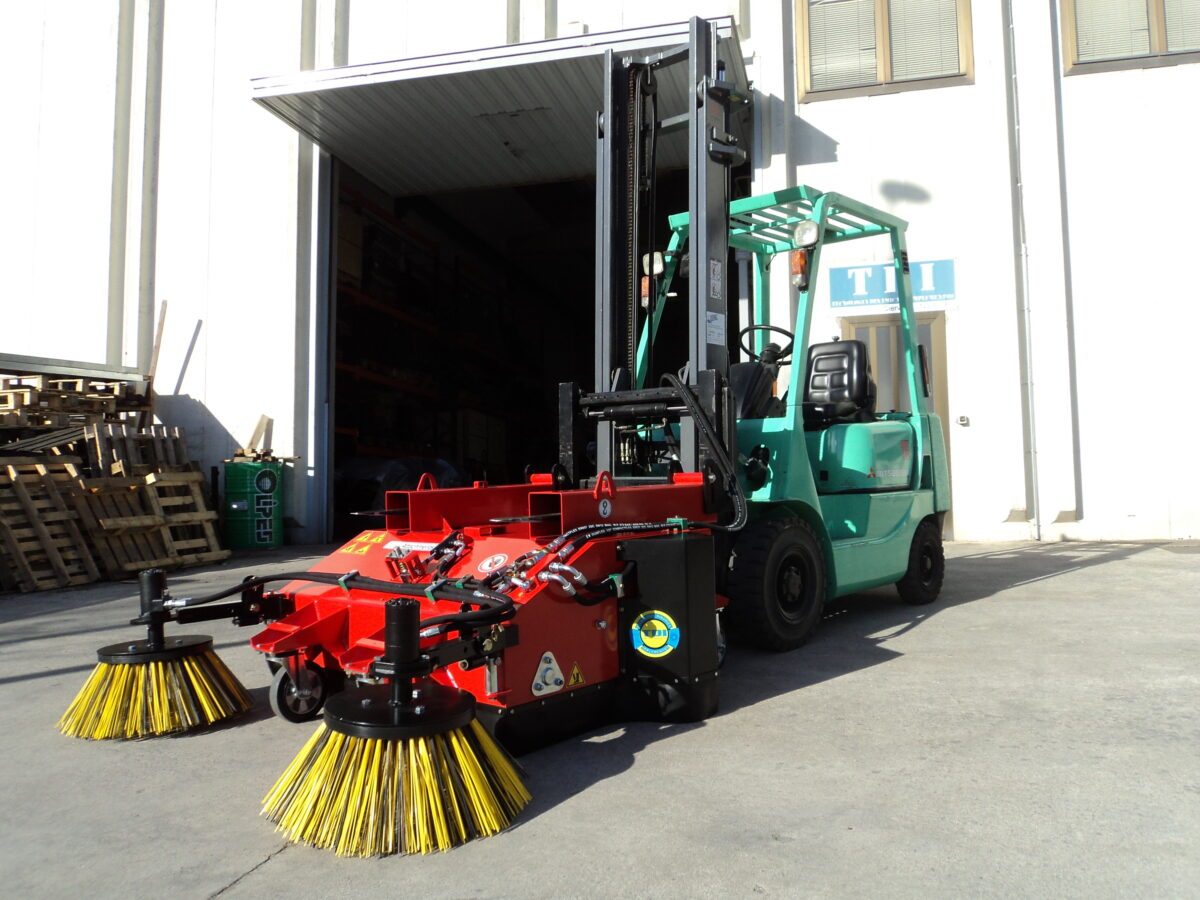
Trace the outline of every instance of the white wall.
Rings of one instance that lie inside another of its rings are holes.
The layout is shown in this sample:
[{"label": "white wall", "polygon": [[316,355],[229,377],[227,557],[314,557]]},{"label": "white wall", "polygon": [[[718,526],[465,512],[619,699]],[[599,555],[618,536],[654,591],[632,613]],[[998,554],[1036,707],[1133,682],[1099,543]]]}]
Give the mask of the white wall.
[{"label": "white wall", "polygon": [[[1060,77],[1053,60],[1057,24],[1048,5],[1014,3],[1021,154],[1010,160],[1001,4],[973,3],[974,84],[868,97],[796,103],[792,6],[777,0],[642,3],[583,0],[522,0],[514,11],[498,0],[442,4],[353,0],[349,5],[349,63],[505,43],[515,26],[525,41],[586,28],[592,33],[701,15],[740,14],[756,97],[755,191],[802,183],[846,193],[908,218],[911,258],[956,261],[957,299],[946,307],[955,530],[959,538],[1194,538],[1200,531],[1200,496],[1188,456],[1200,431],[1187,416],[1193,378],[1189,339],[1200,325],[1200,289],[1190,273],[1192,211],[1200,205],[1191,99],[1200,95],[1200,67],[1192,65]],[[273,417],[275,452],[306,456],[291,484],[288,514],[307,526],[320,499],[306,490],[314,461],[313,347],[321,340],[313,304],[312,155],[291,130],[249,101],[249,78],[312,65],[314,30],[327,38],[344,0],[268,0],[251,4],[213,1],[166,6],[155,297],[170,303],[157,379],[163,419],[188,428],[194,455],[212,464],[245,440],[261,413]],[[0,260],[9,276],[0,351],[101,362],[105,349],[118,1],[8,5],[2,14],[6,32],[17,36],[0,59],[0,76],[24,89],[9,93],[9,133],[0,148],[9,173],[6,215],[0,218]],[[1011,184],[1019,166],[1026,201],[1040,529],[1013,514],[1026,506],[1018,354],[1018,268],[1014,261]],[[130,172],[139,172],[147,0],[135,0],[138,19]],[[137,216],[126,272],[125,361],[131,361],[137,329]],[[887,261],[887,246],[848,246],[826,255],[825,266]],[[818,303],[813,335],[834,334],[842,311]],[[1078,433],[1072,416],[1069,351],[1076,355]],[[785,297],[787,272],[777,271],[774,294]],[[332,61],[327,48],[315,52],[317,66]]]},{"label": "white wall", "polygon": [[101,363],[105,362],[108,300],[109,235],[118,6],[116,1],[6,3],[3,12],[4,49],[0,56],[0,83],[4,83],[4,133],[0,143],[0,165],[5,177],[3,213],[0,217],[0,267],[6,282],[0,304],[5,315],[0,330],[0,352]]},{"label": "white wall", "polygon": [[[773,112],[766,131],[777,161],[769,178],[762,178],[755,190],[768,190],[799,183],[842,193],[907,219],[910,259],[955,259],[958,299],[946,307],[950,420],[969,416],[969,428],[945,423],[951,444],[955,535],[960,538],[1026,538],[1028,526],[1007,522],[1013,510],[1025,507],[1017,337],[1005,108],[1005,83],[999,12],[975,4],[975,84],[874,96],[795,103],[794,69],[778,64],[778,59],[793,52],[791,19],[766,22],[767,4],[755,8],[750,76],[761,93],[758,105]],[[838,317],[855,314],[853,308],[828,308],[828,269],[832,266],[884,263],[892,257],[886,240],[866,240],[829,248],[823,256],[812,331],[814,341],[840,332]],[[786,273],[778,273],[772,287],[774,297],[786,290]],[[782,151],[792,165],[781,169],[777,160]],[[878,315],[878,309],[863,307],[858,315]]]},{"label": "white wall", "polygon": [[[911,259],[955,259],[958,298],[946,307],[955,537],[984,540],[1034,536],[1076,539],[1194,537],[1200,532],[1200,489],[1171,462],[1195,444],[1200,431],[1170,396],[1190,397],[1193,377],[1185,336],[1199,333],[1200,287],[1187,268],[1194,241],[1188,219],[1200,200],[1200,179],[1195,178],[1197,131],[1187,98],[1200,97],[1200,67],[1193,65],[1061,77],[1053,62],[1058,26],[1049,5],[1014,3],[1021,145],[1018,161],[1025,195],[1040,527],[1015,520],[1026,505],[1018,356],[1018,269],[1014,261],[1011,179],[1018,170],[1009,156],[1002,4],[973,3],[974,84],[865,97],[795,103],[791,16],[787,4],[754,3],[751,68],[763,121],[757,191],[800,183],[848,194],[908,219]],[[883,241],[844,245],[825,255],[823,266],[887,262],[891,254]],[[1069,362],[1072,313],[1077,376],[1082,509],[1077,511]],[[813,339],[837,333],[840,310],[829,310],[827,273],[818,286]],[[1062,87],[1063,179],[1059,164],[1058,80]],[[1136,223],[1119,242],[1109,235],[1119,219]],[[773,293],[786,290],[786,276],[776,272]],[[1152,425],[1130,414],[1146,410]],[[959,416],[969,416],[970,427],[954,425]]]},{"label": "white wall", "polygon": [[[186,428],[192,455],[213,465],[247,442],[261,414],[274,420],[270,445],[277,455],[305,457],[297,470],[302,475],[311,462],[305,434],[296,434],[296,396],[307,395],[308,369],[296,367],[304,352],[308,289],[307,256],[298,252],[308,238],[298,213],[300,140],[294,131],[249,100],[249,79],[267,73],[297,70],[301,65],[301,5],[287,0],[253,3],[168,4],[165,27],[156,295],[169,303],[157,377],[159,417]],[[305,488],[288,477],[284,515],[306,526]]]},{"label": "white wall", "polygon": [[1191,474],[1200,429],[1191,412],[1197,378],[1195,341],[1200,332],[1200,280],[1195,273],[1198,237],[1191,221],[1200,205],[1200,129],[1194,112],[1200,92],[1200,64],[1066,77],[1063,87],[1070,255],[1077,341],[1085,516],[1072,533],[1080,537],[1200,537],[1200,481]]},{"label": "white wall", "polygon": [[450,3],[431,3],[426,0],[350,0],[349,64],[365,63],[507,44],[507,4],[501,0],[460,0]]}]

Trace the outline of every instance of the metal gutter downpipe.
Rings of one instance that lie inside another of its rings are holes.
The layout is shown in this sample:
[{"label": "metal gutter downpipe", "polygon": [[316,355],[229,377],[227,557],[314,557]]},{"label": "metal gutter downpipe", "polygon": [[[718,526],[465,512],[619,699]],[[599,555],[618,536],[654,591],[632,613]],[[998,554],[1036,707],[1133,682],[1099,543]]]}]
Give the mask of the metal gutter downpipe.
[{"label": "metal gutter downpipe", "polygon": [[156,274],[157,211],[163,63],[164,0],[151,0],[148,7],[148,18],[142,176],[136,366],[145,374],[148,370],[153,350]]},{"label": "metal gutter downpipe", "polygon": [[1021,382],[1021,399],[1025,471],[1026,510],[1034,525],[1036,541],[1042,540],[1037,453],[1035,398],[1035,387],[1033,375],[1032,326],[1029,302],[1029,272],[1021,157],[1018,79],[1012,11],[1012,0],[1005,0],[1002,13],[1007,85],[1006,97],[1013,225],[1013,246],[1018,306],[1019,363]]},{"label": "metal gutter downpipe", "polygon": [[109,268],[106,349],[105,364],[115,367],[122,366],[123,358],[126,244],[127,240],[130,132],[134,31],[134,0],[120,0],[118,17],[117,54],[114,112],[112,179],[110,199]]}]

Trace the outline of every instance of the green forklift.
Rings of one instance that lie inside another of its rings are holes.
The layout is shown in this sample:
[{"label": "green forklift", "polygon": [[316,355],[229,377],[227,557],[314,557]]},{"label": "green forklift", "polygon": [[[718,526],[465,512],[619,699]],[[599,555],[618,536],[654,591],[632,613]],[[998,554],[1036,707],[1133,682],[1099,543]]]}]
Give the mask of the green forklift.
[{"label": "green forklift", "polygon": [[[676,520],[682,530],[703,528],[711,537],[715,581],[683,585],[683,594],[695,595],[699,620],[715,586],[719,624],[751,643],[773,650],[791,650],[805,643],[831,599],[893,583],[908,604],[930,603],[939,595],[944,573],[942,523],[951,503],[943,425],[931,409],[926,351],[917,340],[903,219],[841,195],[802,186],[734,200],[735,171],[747,163],[752,92],[736,53],[726,53],[713,24],[695,17],[690,24],[688,44],[639,58],[605,52],[604,105],[596,120],[595,359],[591,392],[575,382],[559,385],[559,452],[552,483],[560,491],[700,484],[704,493],[704,521]],[[871,239],[891,243],[909,409],[878,411],[867,346],[856,339],[809,343],[821,253],[828,244]],[[687,211],[659,218],[659,143],[677,156],[686,153]],[[754,287],[747,314],[731,299],[736,251],[749,253]],[[772,302],[768,268],[781,254],[790,266],[792,290]],[[598,514],[615,529],[623,513],[609,506]]]},{"label": "green forklift", "polygon": [[[944,577],[943,520],[951,505],[943,426],[931,407],[927,348],[917,342],[903,219],[838,194],[800,186],[729,203],[728,246],[749,252],[753,261],[751,322],[740,330],[739,343],[748,360],[727,365],[735,423],[738,476],[748,507],[745,526],[730,536],[718,582],[729,601],[726,617],[733,633],[762,648],[784,651],[800,646],[812,633],[828,600],[892,583],[905,603],[924,605],[937,599]],[[825,245],[872,238],[890,241],[910,411],[877,410],[867,346],[856,339],[809,344],[816,277]],[[634,377],[635,388],[646,389],[655,342],[681,264],[687,265],[689,215],[671,215],[667,251],[642,260],[645,274],[658,288],[640,331]],[[769,265],[778,254],[786,254],[796,295],[794,324],[790,331],[772,324]],[[779,385],[780,368],[791,364],[787,386]]]}]

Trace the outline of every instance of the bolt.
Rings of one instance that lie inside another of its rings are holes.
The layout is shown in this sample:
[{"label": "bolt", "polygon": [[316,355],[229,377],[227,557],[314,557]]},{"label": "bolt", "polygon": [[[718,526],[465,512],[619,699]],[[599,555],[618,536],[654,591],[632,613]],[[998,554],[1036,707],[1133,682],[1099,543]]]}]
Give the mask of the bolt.
[{"label": "bolt", "polygon": [[533,686],[534,691],[536,691],[540,692],[543,688],[543,686],[539,683],[535,683]]},{"label": "bolt", "polygon": [[603,630],[607,629],[608,625],[608,621],[604,619],[600,619],[596,621],[595,625],[598,630]]},{"label": "bolt", "polygon": [[554,681],[555,685],[560,687],[564,684],[563,679],[559,678],[558,678]]},{"label": "bolt", "polygon": [[543,657],[542,661],[546,664],[551,664],[552,660],[551,656],[547,655]]}]

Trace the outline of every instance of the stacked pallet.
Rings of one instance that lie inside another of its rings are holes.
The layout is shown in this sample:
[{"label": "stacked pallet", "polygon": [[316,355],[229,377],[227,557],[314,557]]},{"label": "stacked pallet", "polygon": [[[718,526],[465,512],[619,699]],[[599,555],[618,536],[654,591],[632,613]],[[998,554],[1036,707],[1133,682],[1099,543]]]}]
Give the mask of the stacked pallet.
[{"label": "stacked pallet", "polygon": [[29,374],[0,375],[0,431],[18,430],[28,433],[107,421],[134,421],[149,411],[148,392],[140,392],[134,382],[108,381]]},{"label": "stacked pallet", "polygon": [[78,460],[70,458],[7,457],[0,463],[0,587],[30,591],[65,587],[99,581],[100,575],[81,529],[75,487],[79,480]]},{"label": "stacked pallet", "polygon": [[126,424],[102,422],[60,429],[0,446],[0,589],[29,591],[66,587],[106,578],[127,578],[148,567],[173,568],[217,562],[230,556],[219,544],[216,529],[217,513],[206,504],[204,477],[190,459],[181,429],[158,425],[140,428]]}]

